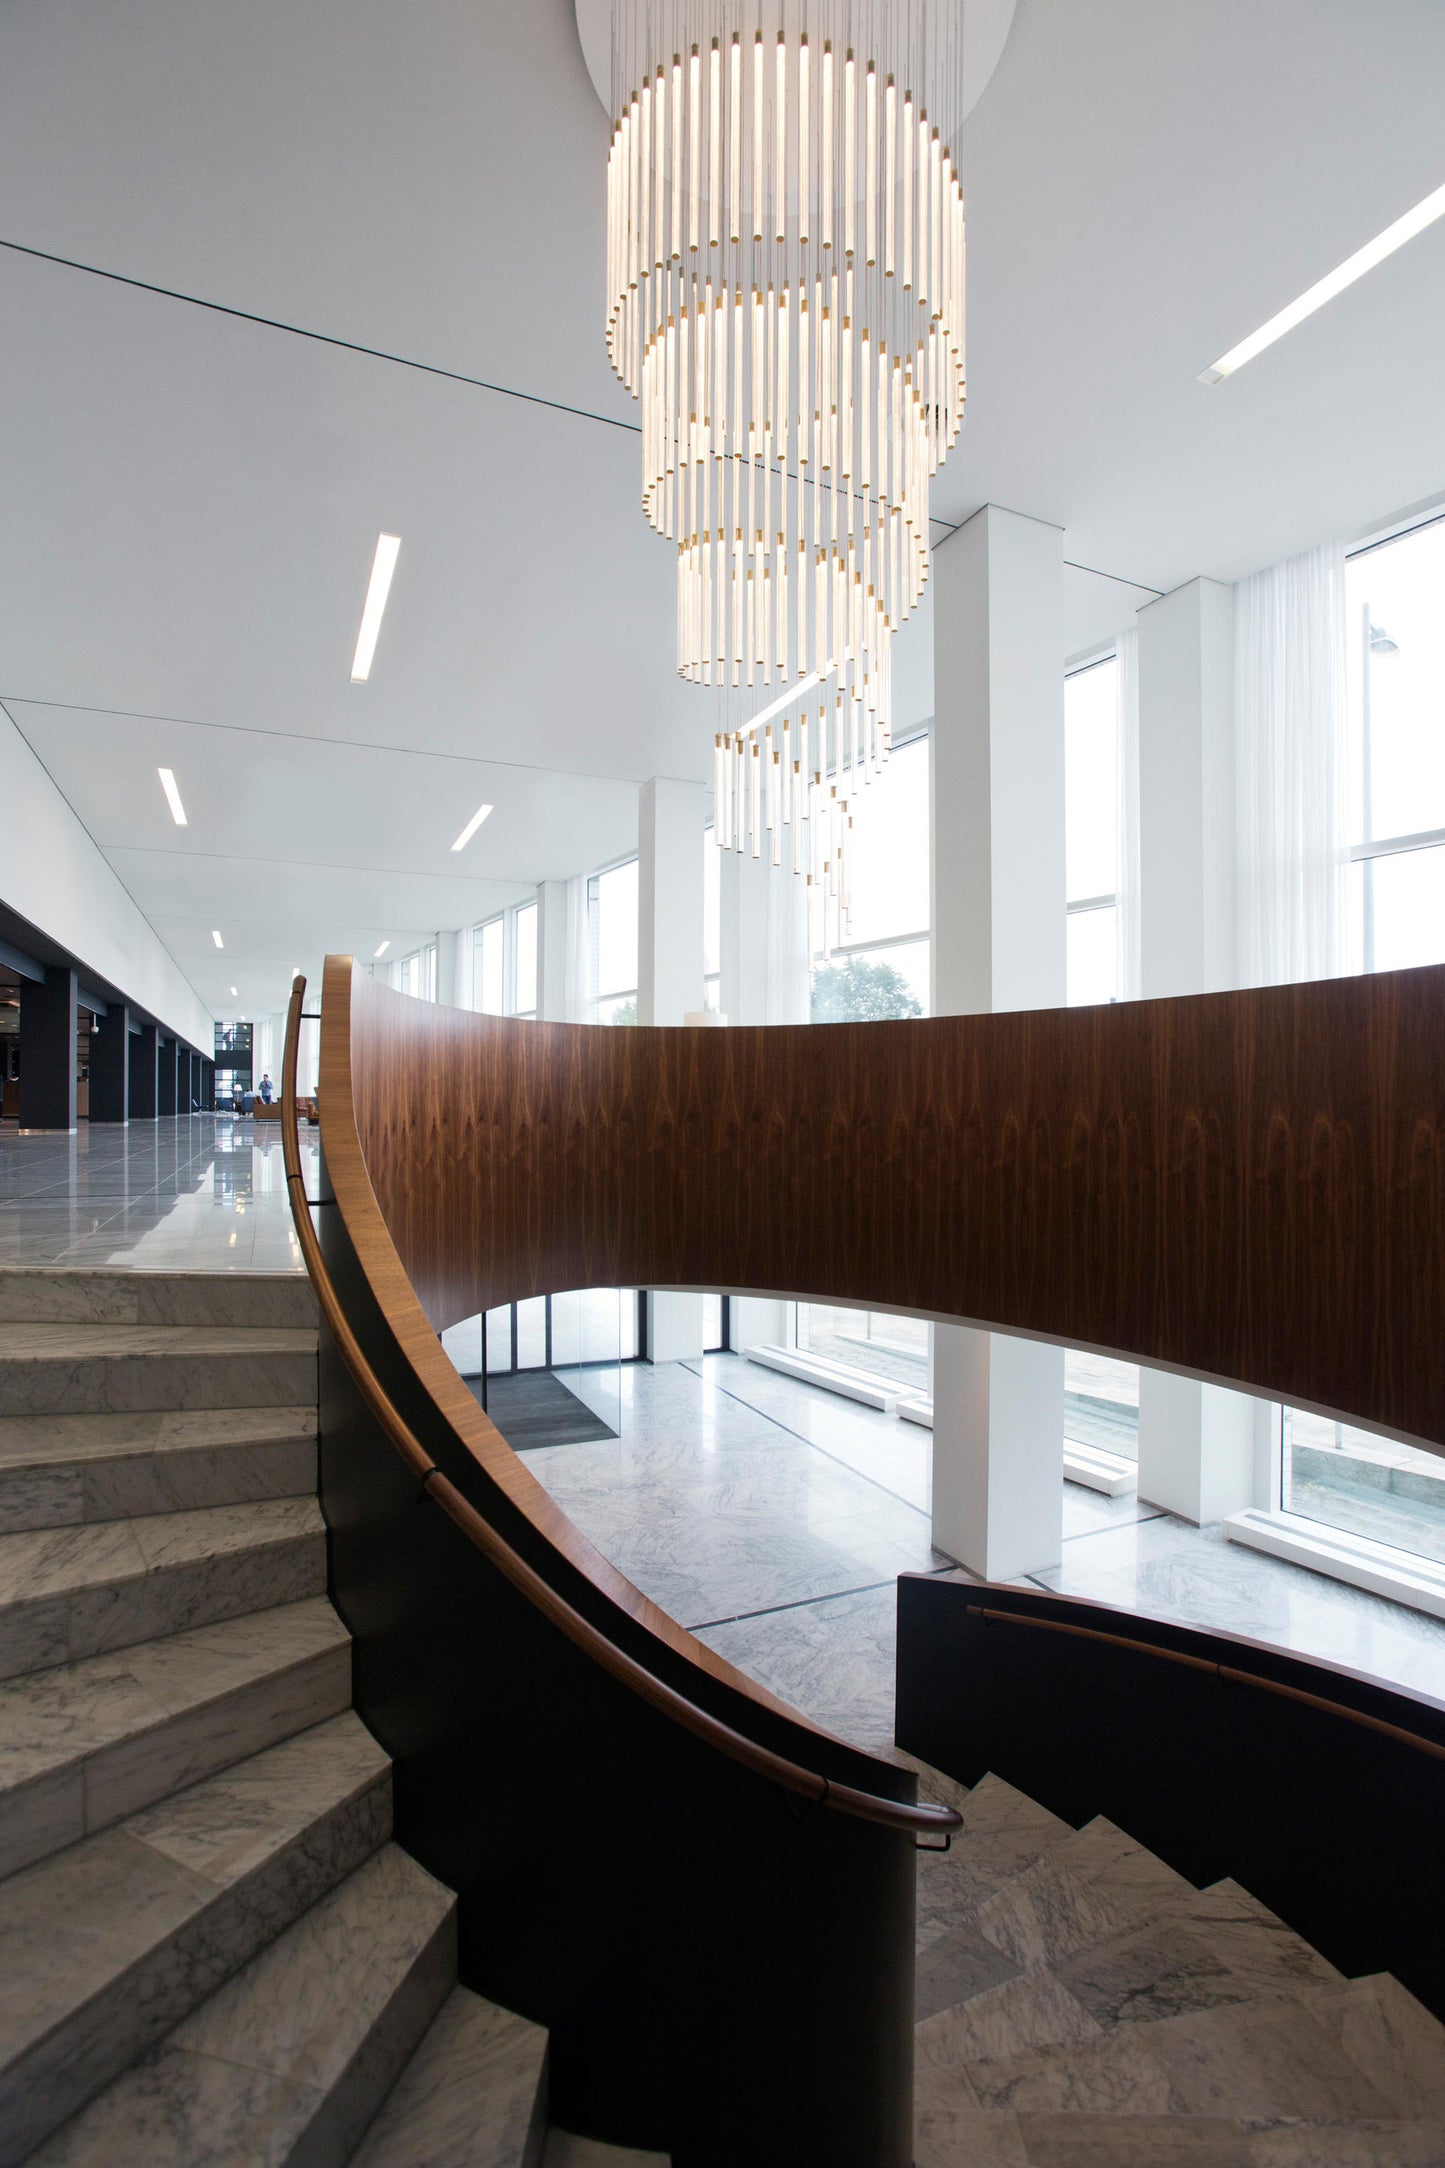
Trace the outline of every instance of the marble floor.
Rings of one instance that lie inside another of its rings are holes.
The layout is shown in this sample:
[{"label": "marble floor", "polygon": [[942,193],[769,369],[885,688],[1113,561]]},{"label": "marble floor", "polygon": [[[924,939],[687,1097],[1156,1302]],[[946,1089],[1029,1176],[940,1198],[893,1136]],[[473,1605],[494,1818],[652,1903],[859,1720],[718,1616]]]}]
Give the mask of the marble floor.
[{"label": "marble floor", "polygon": [[[286,1194],[279,1126],[220,1114],[185,1116],[125,1125],[81,1125],[74,1133],[22,1133],[12,1122],[0,1122],[0,1264],[65,1264],[118,1269],[282,1272],[302,1269]],[[303,1165],[310,1180],[317,1174],[318,1146],[302,1131]]]},{"label": "marble floor", "polygon": [[[817,1720],[866,1747],[892,1742],[895,1576],[903,1570],[964,1575],[930,1545],[930,1434],[727,1354],[687,1364],[582,1372],[568,1381],[618,1425],[618,1439],[530,1453],[528,1464],[585,1532],[638,1584],[721,1653]],[[1226,1542],[1221,1530],[1195,1528],[1130,1497],[1114,1499],[1065,1483],[1063,1562],[1030,1578],[1037,1584],[1190,1624],[1220,1628],[1326,1659],[1445,1699],[1445,1624],[1299,1567]]]},{"label": "marble floor", "polygon": [[[958,1573],[930,1544],[931,1434],[727,1354],[678,1365],[619,1364],[567,1372],[568,1382],[620,1436],[529,1452],[528,1464],[589,1536],[641,1587],[711,1644],[819,1720],[868,1746],[891,1741],[894,1581],[901,1571]],[[0,1123],[0,1264],[74,1264],[141,1270],[300,1271],[275,1127],[217,1114],[58,1135],[27,1135]],[[1445,1698],[1445,1624],[1138,1505],[1065,1484],[1063,1562],[1033,1577],[1040,1585],[1297,1649]],[[307,1178],[317,1176],[318,1147],[302,1132]]]}]

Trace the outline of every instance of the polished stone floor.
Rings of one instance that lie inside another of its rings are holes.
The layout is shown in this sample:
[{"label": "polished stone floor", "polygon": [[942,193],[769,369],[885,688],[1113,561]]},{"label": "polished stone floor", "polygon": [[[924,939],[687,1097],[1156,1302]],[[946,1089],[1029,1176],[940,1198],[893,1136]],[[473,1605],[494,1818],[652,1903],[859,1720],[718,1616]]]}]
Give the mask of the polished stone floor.
[{"label": "polished stone floor", "polygon": [[[957,1572],[930,1544],[931,1434],[730,1355],[679,1365],[617,1364],[567,1371],[567,1381],[620,1436],[529,1452],[528,1464],[589,1536],[643,1589],[727,1656],[810,1714],[861,1743],[882,1746],[891,1740],[894,1580],[901,1571]],[[285,1193],[278,1129],[226,1116],[194,1116],[65,1135],[23,1135],[0,1123],[0,1264],[77,1264],[146,1270],[286,1271],[301,1269]],[[1298,1649],[1445,1699],[1445,1624],[1145,1508],[1065,1484],[1063,1563],[1034,1577],[1041,1585]],[[317,1145],[302,1132],[308,1180],[317,1174]]]},{"label": "polished stone floor", "polygon": [[[595,1399],[621,1431],[618,1439],[528,1454],[529,1465],[589,1536],[636,1582],[721,1653],[817,1720],[866,1746],[885,1747],[892,1739],[895,1578],[901,1570],[961,1574],[929,1543],[930,1434],[728,1354],[695,1363],[572,1374],[572,1389]],[[1445,1624],[1299,1567],[1226,1542],[1219,1528],[1200,1530],[1128,1497],[1113,1500],[1065,1483],[1062,1565],[1031,1577],[1040,1585],[1298,1650],[1445,1699]]]},{"label": "polished stone floor", "polygon": [[[193,1115],[125,1125],[81,1125],[74,1133],[21,1133],[13,1123],[0,1123],[0,1264],[58,1264],[129,1269],[275,1272],[302,1269],[286,1196],[279,1126],[222,1115]],[[319,1153],[303,1130],[303,1167],[314,1178]]]}]

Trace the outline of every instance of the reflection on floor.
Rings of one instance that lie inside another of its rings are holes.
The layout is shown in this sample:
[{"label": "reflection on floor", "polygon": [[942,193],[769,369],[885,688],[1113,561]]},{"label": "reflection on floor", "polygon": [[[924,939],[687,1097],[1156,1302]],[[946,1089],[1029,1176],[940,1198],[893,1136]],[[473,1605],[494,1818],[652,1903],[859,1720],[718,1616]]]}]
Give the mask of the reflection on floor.
[{"label": "reflection on floor", "polygon": [[[135,1270],[300,1271],[301,1263],[286,1196],[279,1125],[223,1115],[194,1115],[123,1125],[81,1124],[75,1133],[20,1133],[13,1123],[0,1123],[0,1264],[99,1266]],[[309,1184],[316,1180],[320,1156],[314,1133],[302,1130],[302,1162]]]},{"label": "reflection on floor", "polygon": [[[585,1372],[575,1388],[615,1422],[620,1398],[619,1440],[528,1454],[529,1465],[586,1533],[640,1586],[721,1653],[826,1726],[868,1747],[891,1744],[895,1578],[900,1571],[960,1572],[930,1546],[928,1433],[726,1354],[690,1364]],[[1432,1694],[1445,1692],[1445,1625],[1293,1565],[1226,1543],[1218,1529],[1199,1530],[1128,1497],[1115,1500],[1065,1484],[1063,1564],[1033,1577],[1041,1585],[1290,1647]]]}]

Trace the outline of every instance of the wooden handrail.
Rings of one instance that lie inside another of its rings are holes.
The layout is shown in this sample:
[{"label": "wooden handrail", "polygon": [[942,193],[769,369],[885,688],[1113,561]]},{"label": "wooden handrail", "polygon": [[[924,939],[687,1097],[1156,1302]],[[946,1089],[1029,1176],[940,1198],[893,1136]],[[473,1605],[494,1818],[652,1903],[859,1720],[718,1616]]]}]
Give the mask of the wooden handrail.
[{"label": "wooden handrail", "polygon": [[366,1404],[423,1490],[529,1603],[612,1678],[688,1732],[753,1773],[806,1800],[905,1834],[947,1834],[963,1824],[957,1810],[929,1803],[911,1805],[834,1782],[755,1743],[654,1676],[562,1598],[438,1469],[382,1385],[345,1315],[312,1224],[299,1153],[296,1081],[300,1015],[307,981],[299,976],[293,981],[283,1058],[282,1095],[282,1147],[288,1193],[301,1252],[325,1321]]},{"label": "wooden handrail", "polygon": [[969,1603],[966,1611],[989,1622],[1024,1625],[1043,1631],[1076,1637],[1148,1655],[1165,1662],[1209,1672],[1226,1683],[1248,1686],[1300,1703],[1376,1732],[1440,1760],[1445,1760],[1445,1746],[1379,1718],[1300,1688],[1209,1659],[1069,1621],[1044,1619],[1029,1614]]}]

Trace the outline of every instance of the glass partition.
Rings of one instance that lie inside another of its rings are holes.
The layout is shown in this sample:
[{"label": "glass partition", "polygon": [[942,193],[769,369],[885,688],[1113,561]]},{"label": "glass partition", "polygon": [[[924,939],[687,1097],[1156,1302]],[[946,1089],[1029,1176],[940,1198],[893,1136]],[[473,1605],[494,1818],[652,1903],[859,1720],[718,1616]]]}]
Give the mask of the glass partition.
[{"label": "glass partition", "polygon": [[1281,1502],[1283,1510],[1445,1565],[1445,1460],[1429,1452],[1297,1409],[1284,1408]]}]

